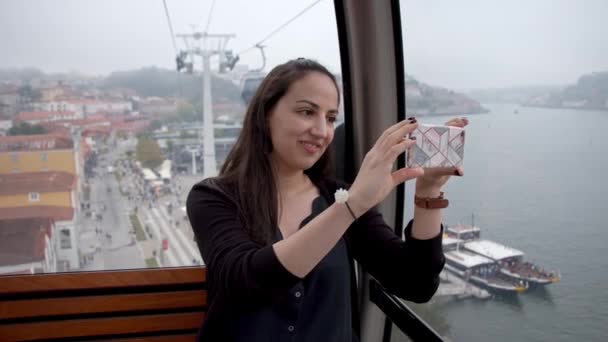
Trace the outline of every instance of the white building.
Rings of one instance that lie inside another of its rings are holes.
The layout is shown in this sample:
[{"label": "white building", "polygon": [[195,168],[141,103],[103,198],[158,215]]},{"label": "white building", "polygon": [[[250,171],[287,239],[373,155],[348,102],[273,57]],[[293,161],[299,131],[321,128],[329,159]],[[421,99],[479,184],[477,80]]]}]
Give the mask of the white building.
[{"label": "white building", "polygon": [[[40,219],[50,220],[54,223],[49,229],[48,235],[54,250],[53,255],[59,271],[75,270],[80,268],[80,259],[77,227],[75,223],[78,212],[77,180],[75,175],[65,172],[29,172],[4,174],[0,175],[0,202],[4,203],[0,208],[0,220],[6,223],[6,230],[21,234],[18,228],[27,226],[19,221],[28,222]],[[42,241],[38,238],[35,250],[38,256],[42,255]],[[0,265],[3,251],[0,246]],[[32,249],[28,247],[24,251],[30,253]],[[10,238],[6,236],[1,240]],[[5,247],[10,251],[10,246]],[[0,234],[3,234],[2,228]]]},{"label": "white building", "polygon": [[68,120],[72,120],[81,119],[82,115],[76,112],[72,111],[37,111],[35,112],[22,112],[17,115],[14,120],[16,122],[25,122],[31,124],[36,124],[48,122]]},{"label": "white building", "polygon": [[0,117],[0,136],[2,136],[6,135],[8,131],[12,126],[12,120],[8,119],[1,119]]},{"label": "white building", "polygon": [[40,102],[34,104],[39,110],[50,111],[70,111],[75,112],[83,116],[91,115],[97,113],[102,112],[122,114],[123,113],[132,111],[132,104],[130,101],[114,100],[81,99],[71,99],[67,100]]},{"label": "white building", "polygon": [[169,183],[172,177],[171,175],[172,163],[170,160],[164,160],[160,167],[159,168],[159,175],[161,179],[164,183]]}]

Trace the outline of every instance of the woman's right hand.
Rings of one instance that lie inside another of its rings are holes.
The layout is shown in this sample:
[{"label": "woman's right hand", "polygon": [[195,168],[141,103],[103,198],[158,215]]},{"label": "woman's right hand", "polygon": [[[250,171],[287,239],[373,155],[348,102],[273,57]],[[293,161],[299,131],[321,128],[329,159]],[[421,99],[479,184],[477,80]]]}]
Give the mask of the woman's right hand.
[{"label": "woman's right hand", "polygon": [[412,139],[405,138],[419,126],[416,120],[409,119],[400,122],[392,126],[385,130],[367,154],[366,154],[356,178],[349,190],[349,204],[358,217],[379,203],[399,184],[407,180],[422,176],[425,171],[421,168],[403,168],[393,172],[392,168],[398,156],[417,142]]}]

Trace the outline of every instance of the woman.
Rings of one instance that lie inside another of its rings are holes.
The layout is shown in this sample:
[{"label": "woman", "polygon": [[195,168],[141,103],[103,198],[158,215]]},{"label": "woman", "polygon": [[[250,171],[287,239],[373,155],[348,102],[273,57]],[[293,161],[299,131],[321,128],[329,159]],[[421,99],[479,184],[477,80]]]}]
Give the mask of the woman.
[{"label": "woman", "polygon": [[[201,341],[357,341],[355,298],[353,259],[357,261],[386,287],[400,297],[417,302],[427,302],[436,291],[444,261],[441,244],[440,210],[416,208],[413,219],[406,228],[406,243],[397,237],[373,207],[383,200],[397,184],[417,177],[416,194],[421,197],[436,198],[452,173],[462,174],[462,170],[448,169],[426,171],[418,168],[391,170],[397,157],[416,142],[402,138],[418,127],[415,119],[399,122],[386,130],[366,156],[352,187],[330,179],[330,153],[339,103],[339,92],[335,77],[325,68],[312,60],[296,59],[274,68],[262,82],[248,107],[242,132],[217,177],[204,180],[193,187],[187,199],[187,210],[201,254],[207,266],[208,298],[208,313],[199,333]],[[449,124],[465,126],[466,119],[456,119]]]}]

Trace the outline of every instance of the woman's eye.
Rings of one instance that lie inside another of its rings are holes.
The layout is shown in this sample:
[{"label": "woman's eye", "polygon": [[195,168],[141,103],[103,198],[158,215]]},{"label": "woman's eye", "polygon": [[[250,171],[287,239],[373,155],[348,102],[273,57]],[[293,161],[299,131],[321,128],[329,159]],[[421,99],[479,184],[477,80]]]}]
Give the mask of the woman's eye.
[{"label": "woman's eye", "polygon": [[335,123],[337,119],[336,117],[330,116],[331,117],[327,117],[328,122],[333,123]]},{"label": "woman's eye", "polygon": [[306,116],[309,116],[314,115],[314,111],[312,110],[304,109],[306,110],[301,110],[300,113]]}]

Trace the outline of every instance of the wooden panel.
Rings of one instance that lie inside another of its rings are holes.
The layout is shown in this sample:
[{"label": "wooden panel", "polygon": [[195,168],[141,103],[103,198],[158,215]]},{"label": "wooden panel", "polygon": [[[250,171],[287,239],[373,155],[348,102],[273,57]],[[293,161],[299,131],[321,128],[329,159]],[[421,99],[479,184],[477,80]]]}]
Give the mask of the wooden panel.
[{"label": "wooden panel", "polygon": [[43,316],[50,316],[72,314],[81,314],[103,312],[112,312],[190,307],[202,306],[206,305],[206,291],[199,290],[191,291],[166,292],[135,294],[91,296],[25,300],[20,300],[0,302],[0,317],[4,319]]},{"label": "wooden panel", "polygon": [[66,273],[54,274],[44,274],[9,276],[0,276],[0,294],[33,292],[42,291],[108,288],[131,286],[162,285],[198,283],[206,282],[206,267],[189,267],[187,268],[169,268],[111,271]]},{"label": "wooden panel", "polygon": [[196,334],[175,335],[171,335],[154,337],[143,337],[127,339],[112,339],[111,342],[193,342],[196,338]]},{"label": "wooden panel", "polygon": [[127,317],[95,319],[82,319],[36,323],[26,323],[20,324],[0,325],[0,340],[5,341],[13,341],[18,340],[27,341],[44,338],[46,339],[71,337],[75,338],[79,337],[148,332],[159,332],[172,330],[193,329],[198,329],[204,318],[205,313],[185,313],[181,314],[175,314]]}]

